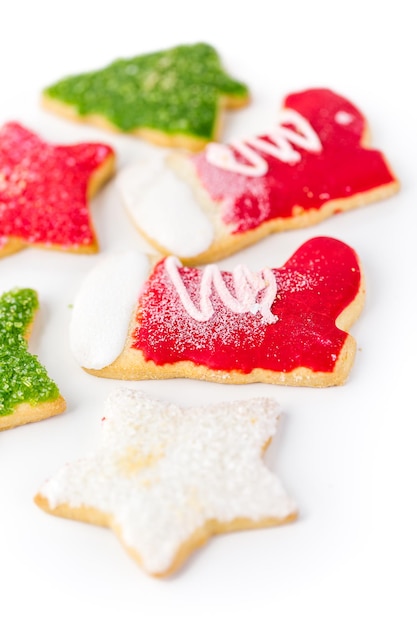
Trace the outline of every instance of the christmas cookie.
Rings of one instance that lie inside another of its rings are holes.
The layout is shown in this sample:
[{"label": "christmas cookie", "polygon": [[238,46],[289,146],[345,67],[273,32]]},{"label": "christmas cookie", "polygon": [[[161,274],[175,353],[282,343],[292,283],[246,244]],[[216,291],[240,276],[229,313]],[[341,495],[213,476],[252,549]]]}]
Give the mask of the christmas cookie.
[{"label": "christmas cookie", "polygon": [[225,109],[245,106],[250,98],[247,86],[231,78],[223,69],[217,52],[208,44],[200,43],[193,45],[182,45],[169,49],[126,59],[119,59],[100,70],[68,77],[43,90],[43,105],[51,111],[68,117],[76,121],[83,121],[115,131],[129,133],[163,146],[179,146],[193,150],[201,149],[206,143],[219,137],[222,114]]},{"label": "christmas cookie", "polygon": [[171,574],[184,562],[191,552],[202,545],[215,533],[277,525],[295,519],[296,509],[277,478],[263,463],[262,453],[275,433],[280,409],[275,400],[262,398],[191,408],[181,408],[173,404],[154,400],[137,391],[122,389],[115,392],[108,399],[103,418],[101,444],[93,455],[66,465],[44,485],[35,497],[35,502],[47,512],[60,516],[110,527],[115,532],[126,549],[150,575],[159,576]]},{"label": "christmas cookie", "polygon": [[90,219],[88,202],[113,172],[114,153],[111,147],[96,143],[82,143],[71,145],[52,145],[18,123],[10,122],[0,128],[0,258],[30,245],[69,252],[91,253],[97,251],[97,241]]},{"label": "christmas cookie", "polygon": [[360,314],[364,299],[364,282],[358,257],[351,247],[333,238],[321,237],[309,240],[299,248],[283,267],[253,272],[241,264],[232,272],[221,271],[215,264],[201,269],[182,266],[177,257],[166,257],[153,264],[149,257],[136,251],[107,257],[87,276],[75,300],[70,332],[71,348],[79,364],[94,375],[123,379],[138,379],[184,377],[227,383],[261,382],[305,386],[326,386],[340,384],[346,380],[355,355],[355,340],[346,332]]},{"label": "christmas cookie", "polygon": [[31,289],[14,289],[0,296],[0,431],[27,423],[41,420],[65,411],[65,403],[56,385],[49,377],[44,367],[39,362],[36,356],[28,352],[27,339],[30,333],[34,317],[39,305],[36,292]]},{"label": "christmas cookie", "polygon": [[399,185],[383,154],[370,146],[368,125],[362,113],[349,101],[327,89],[312,89],[286,96],[276,126],[267,134],[234,141],[227,145],[212,143],[196,155],[174,153],[135,163],[120,173],[117,180],[124,203],[139,232],[163,255],[174,254],[189,265],[213,262],[257,241],[272,232],[309,226],[337,213],[387,197],[397,191]]}]

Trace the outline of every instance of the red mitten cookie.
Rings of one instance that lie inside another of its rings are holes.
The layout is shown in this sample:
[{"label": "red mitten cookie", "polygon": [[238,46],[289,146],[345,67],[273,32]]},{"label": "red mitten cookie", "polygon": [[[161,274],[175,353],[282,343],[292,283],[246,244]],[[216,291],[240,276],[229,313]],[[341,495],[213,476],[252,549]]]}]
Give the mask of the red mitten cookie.
[{"label": "red mitten cookie", "polygon": [[354,360],[355,340],[346,332],[359,315],[364,301],[364,282],[358,257],[351,247],[333,238],[319,237],[308,241],[280,268],[253,273],[241,265],[232,272],[223,272],[213,264],[202,269],[183,267],[175,257],[167,257],[153,265],[147,255],[133,252],[111,257],[99,264],[86,279],[75,301],[71,326],[71,347],[79,364],[94,375],[125,379],[187,377],[226,383],[264,382],[290,385],[325,386],[340,384],[345,381]]},{"label": "red mitten cookie", "polygon": [[369,133],[365,117],[351,102],[327,89],[312,89],[290,95],[286,98],[276,127],[268,134],[232,142],[228,145],[210,144],[197,155],[171,154],[167,157],[140,162],[120,173],[118,184],[126,207],[141,234],[157,249],[164,254],[174,254],[188,264],[207,263],[226,256],[273,232],[308,226],[336,213],[387,197],[397,191],[399,184],[381,152],[369,147]]},{"label": "red mitten cookie", "polygon": [[115,159],[113,149],[107,145],[95,143],[83,143],[63,146],[50,144],[19,124],[11,121],[0,128],[0,258],[28,246],[35,246],[72,252],[90,253],[97,251],[97,241],[90,219],[88,201],[112,174]]}]

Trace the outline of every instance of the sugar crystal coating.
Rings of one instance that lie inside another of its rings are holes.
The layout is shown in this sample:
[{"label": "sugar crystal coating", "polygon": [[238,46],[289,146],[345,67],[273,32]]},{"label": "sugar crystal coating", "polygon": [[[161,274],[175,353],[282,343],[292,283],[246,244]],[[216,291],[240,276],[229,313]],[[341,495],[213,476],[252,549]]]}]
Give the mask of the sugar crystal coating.
[{"label": "sugar crystal coating", "polygon": [[102,441],[95,454],[65,466],[43,486],[40,492],[47,500],[51,511],[65,503],[75,511],[81,507],[90,507],[110,517],[112,526],[117,529],[123,543],[139,557],[145,569],[154,574],[160,574],[169,569],[181,546],[198,530],[213,519],[224,525],[238,519],[248,519],[260,526],[265,519],[274,519],[277,523],[295,515],[294,505],[275,476],[262,461],[262,451],[276,431],[279,407],[274,400],[265,398],[231,402],[194,408],[181,408],[173,404],[156,401],[135,390],[119,389],[108,398],[102,425]]},{"label": "sugar crystal coating", "polygon": [[9,238],[16,238],[28,245],[33,244],[57,246],[67,249],[93,245],[95,236],[90,221],[88,202],[88,187],[91,177],[113,152],[111,148],[103,144],[85,143],[63,146],[49,144],[34,133],[15,122],[9,122],[0,129],[0,235],[4,245]]},{"label": "sugar crystal coating", "polygon": [[59,391],[55,383],[49,378],[45,368],[41,365],[36,356],[28,352],[25,335],[38,307],[38,301],[36,292],[30,289],[14,289],[0,296],[0,420],[2,415],[9,415],[15,407],[23,403],[33,404],[55,400],[59,395]]},{"label": "sugar crystal coating", "polygon": [[95,114],[107,118],[119,131],[130,132],[139,128],[156,129],[168,134],[184,134],[209,139],[213,138],[221,97],[225,95],[246,98],[249,91],[244,84],[234,80],[225,73],[215,49],[206,44],[200,43],[193,45],[182,45],[170,49],[125,59],[118,59],[103,69],[65,78],[45,89],[44,93],[47,97],[74,107],[80,116]]}]

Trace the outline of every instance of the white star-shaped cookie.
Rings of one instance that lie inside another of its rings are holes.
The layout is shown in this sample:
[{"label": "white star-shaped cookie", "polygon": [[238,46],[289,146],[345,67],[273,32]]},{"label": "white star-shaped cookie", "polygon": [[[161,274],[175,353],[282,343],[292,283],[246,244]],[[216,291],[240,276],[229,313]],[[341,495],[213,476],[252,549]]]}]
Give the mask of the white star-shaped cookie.
[{"label": "white star-shaped cookie", "polygon": [[108,397],[102,424],[102,439],[98,450],[90,456],[66,465],[40,489],[34,500],[40,507],[53,514],[107,526],[113,529],[129,552],[150,575],[161,576],[173,573],[194,549],[204,543],[212,534],[233,530],[274,525],[296,518],[296,509],[275,474],[268,469],[262,459],[262,454],[276,431],[280,409],[273,399],[258,398],[186,409],[152,399],[139,391],[121,388]]}]

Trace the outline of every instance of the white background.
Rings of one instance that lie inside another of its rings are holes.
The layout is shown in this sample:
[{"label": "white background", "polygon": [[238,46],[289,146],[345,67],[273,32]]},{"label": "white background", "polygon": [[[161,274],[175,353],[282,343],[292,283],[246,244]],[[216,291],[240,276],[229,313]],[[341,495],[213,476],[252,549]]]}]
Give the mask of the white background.
[{"label": "white background", "polygon": [[[38,107],[41,88],[68,74],[101,68],[110,61],[179,44],[206,41],[216,47],[230,73],[250,84],[252,95],[251,107],[227,116],[223,138],[270,130],[282,99],[288,92],[315,86],[330,87],[352,100],[369,119],[374,145],[384,151],[401,182],[401,192],[390,199],[330,219],[315,227],[276,235],[220,263],[227,270],[240,261],[255,269],[282,264],[304,240],[319,234],[338,237],[355,248],[362,260],[367,282],[367,301],[362,315],[351,331],[358,343],[357,358],[346,386],[327,389],[301,389],[257,385],[234,387],[185,380],[124,383],[93,378],[76,366],[67,344],[72,301],[84,274],[108,251],[144,246],[126,216],[111,181],[92,203],[92,214],[102,250],[97,256],[81,256],[29,249],[0,261],[0,293],[15,286],[37,288],[41,303],[30,345],[56,381],[69,405],[65,415],[0,433],[0,624],[89,623],[268,624],[337,626],[388,623],[406,626],[417,624],[416,600],[417,518],[415,481],[417,476],[415,387],[416,335],[415,321],[417,196],[416,36],[410,1],[353,0],[343,3],[321,0],[234,2],[211,0],[207,2],[168,1],[60,2],[14,0],[2,6],[0,46],[0,123],[16,119],[55,144],[97,139],[112,144],[117,151],[119,168],[155,150],[138,140],[117,136],[55,118]],[[267,464],[278,474],[300,509],[300,520],[289,526],[219,536],[195,554],[179,574],[165,581],[150,579],[130,558],[109,530],[48,516],[32,503],[35,492],[62,464],[90,452],[98,440],[103,403],[111,389],[123,384],[184,405],[266,395],[279,399],[283,413],[280,430],[267,455]]]}]

